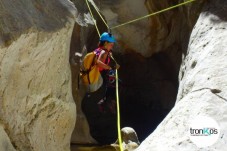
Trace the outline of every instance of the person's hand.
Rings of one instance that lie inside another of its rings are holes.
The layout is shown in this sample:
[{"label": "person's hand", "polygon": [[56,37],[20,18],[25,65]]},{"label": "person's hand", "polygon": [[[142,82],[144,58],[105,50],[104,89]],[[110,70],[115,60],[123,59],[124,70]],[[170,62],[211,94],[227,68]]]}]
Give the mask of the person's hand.
[{"label": "person's hand", "polygon": [[111,70],[112,69],[109,65],[108,68],[108,70]]}]

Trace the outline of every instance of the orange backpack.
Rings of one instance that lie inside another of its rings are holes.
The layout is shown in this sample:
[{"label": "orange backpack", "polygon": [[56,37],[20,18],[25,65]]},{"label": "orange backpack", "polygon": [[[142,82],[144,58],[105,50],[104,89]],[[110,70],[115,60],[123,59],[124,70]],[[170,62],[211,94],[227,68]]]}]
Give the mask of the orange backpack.
[{"label": "orange backpack", "polygon": [[103,83],[103,80],[101,74],[100,74],[98,66],[97,67],[96,62],[99,54],[98,52],[97,54],[98,50],[97,48],[96,50],[86,54],[82,62],[80,69],[80,76],[83,82],[88,88],[88,89],[90,92],[94,92],[95,91],[99,89]]}]

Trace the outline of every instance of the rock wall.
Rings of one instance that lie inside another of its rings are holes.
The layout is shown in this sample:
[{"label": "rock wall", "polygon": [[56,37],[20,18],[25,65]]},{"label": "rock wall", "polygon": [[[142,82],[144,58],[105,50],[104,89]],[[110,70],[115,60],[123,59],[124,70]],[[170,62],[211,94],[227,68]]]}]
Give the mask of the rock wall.
[{"label": "rock wall", "polygon": [[[184,60],[181,66],[179,78],[180,84],[176,104],[172,110],[164,120],[157,128],[140,146],[136,151],[142,151],[147,150],[158,151],[163,150],[163,151],[194,150],[200,150],[209,151],[213,150],[226,151],[227,133],[226,129],[227,125],[227,120],[226,122],[227,114],[226,110],[227,104],[227,87],[226,82],[227,76],[227,64],[226,60],[227,52],[227,18],[225,14],[227,13],[227,2],[224,0],[210,0],[206,2],[202,12],[191,34],[186,55],[183,60]],[[188,130],[190,125],[190,121],[199,115],[207,116],[211,117],[217,121],[220,127],[220,135],[216,143],[209,147],[199,148],[189,139]]]},{"label": "rock wall", "polygon": [[[46,1],[24,0],[19,1],[9,0],[0,0],[0,91],[0,116],[3,126],[9,137],[10,141],[16,150],[25,151],[69,151],[71,134],[75,125],[76,115],[76,108],[73,100],[71,86],[71,75],[69,63],[69,55],[71,36],[74,25],[76,10],[72,3],[67,0],[50,0]],[[14,150],[9,144],[9,149]],[[4,143],[1,138],[0,144]]]},{"label": "rock wall", "polygon": [[0,124],[0,150],[3,151],[16,151],[11,142],[10,141],[9,137],[8,136],[3,127],[4,126]]}]

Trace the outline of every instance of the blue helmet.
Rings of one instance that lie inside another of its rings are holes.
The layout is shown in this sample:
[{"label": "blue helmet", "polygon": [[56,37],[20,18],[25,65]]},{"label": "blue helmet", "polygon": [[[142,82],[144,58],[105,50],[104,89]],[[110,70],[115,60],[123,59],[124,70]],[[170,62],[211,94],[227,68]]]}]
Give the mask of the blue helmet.
[{"label": "blue helmet", "polygon": [[111,35],[113,34],[105,32],[101,35],[100,40],[101,41],[107,41],[111,43],[117,42],[116,41],[115,39],[114,36]]}]

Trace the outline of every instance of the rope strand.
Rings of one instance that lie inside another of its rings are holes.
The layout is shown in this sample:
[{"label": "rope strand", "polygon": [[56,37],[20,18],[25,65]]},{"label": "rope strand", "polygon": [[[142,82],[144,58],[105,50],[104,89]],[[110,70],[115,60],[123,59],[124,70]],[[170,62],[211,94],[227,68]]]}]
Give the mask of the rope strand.
[{"label": "rope strand", "polygon": [[[93,6],[96,11],[102,20],[104,24],[105,24],[108,29],[109,29],[109,27],[107,23],[106,23],[104,18],[102,16],[97,8],[98,7]],[[90,3],[92,4],[91,1]]]},{"label": "rope strand", "polygon": [[121,24],[113,27],[110,27],[110,29],[115,29],[122,26],[135,22],[149,17],[162,13],[166,11],[168,11],[172,9],[176,8],[180,6],[185,5],[192,2],[197,1],[195,0],[188,0],[188,1],[181,3],[177,5],[175,5],[171,7],[169,7],[165,9],[152,13],[138,18],[127,22]]},{"label": "rope strand", "polygon": [[120,150],[121,151],[123,151],[122,140],[120,126],[121,128],[120,123],[120,112],[119,97],[119,93],[118,89],[119,91],[118,84],[118,71],[116,68],[116,80],[115,78],[116,84],[116,96],[117,102],[116,100],[117,104],[117,121],[118,135],[118,139]]},{"label": "rope strand", "polygon": [[95,20],[92,12],[90,6],[88,2],[88,0],[86,0],[86,3],[90,12],[91,16],[96,28],[97,32],[100,38],[100,33],[98,27],[96,23],[96,20]]}]

